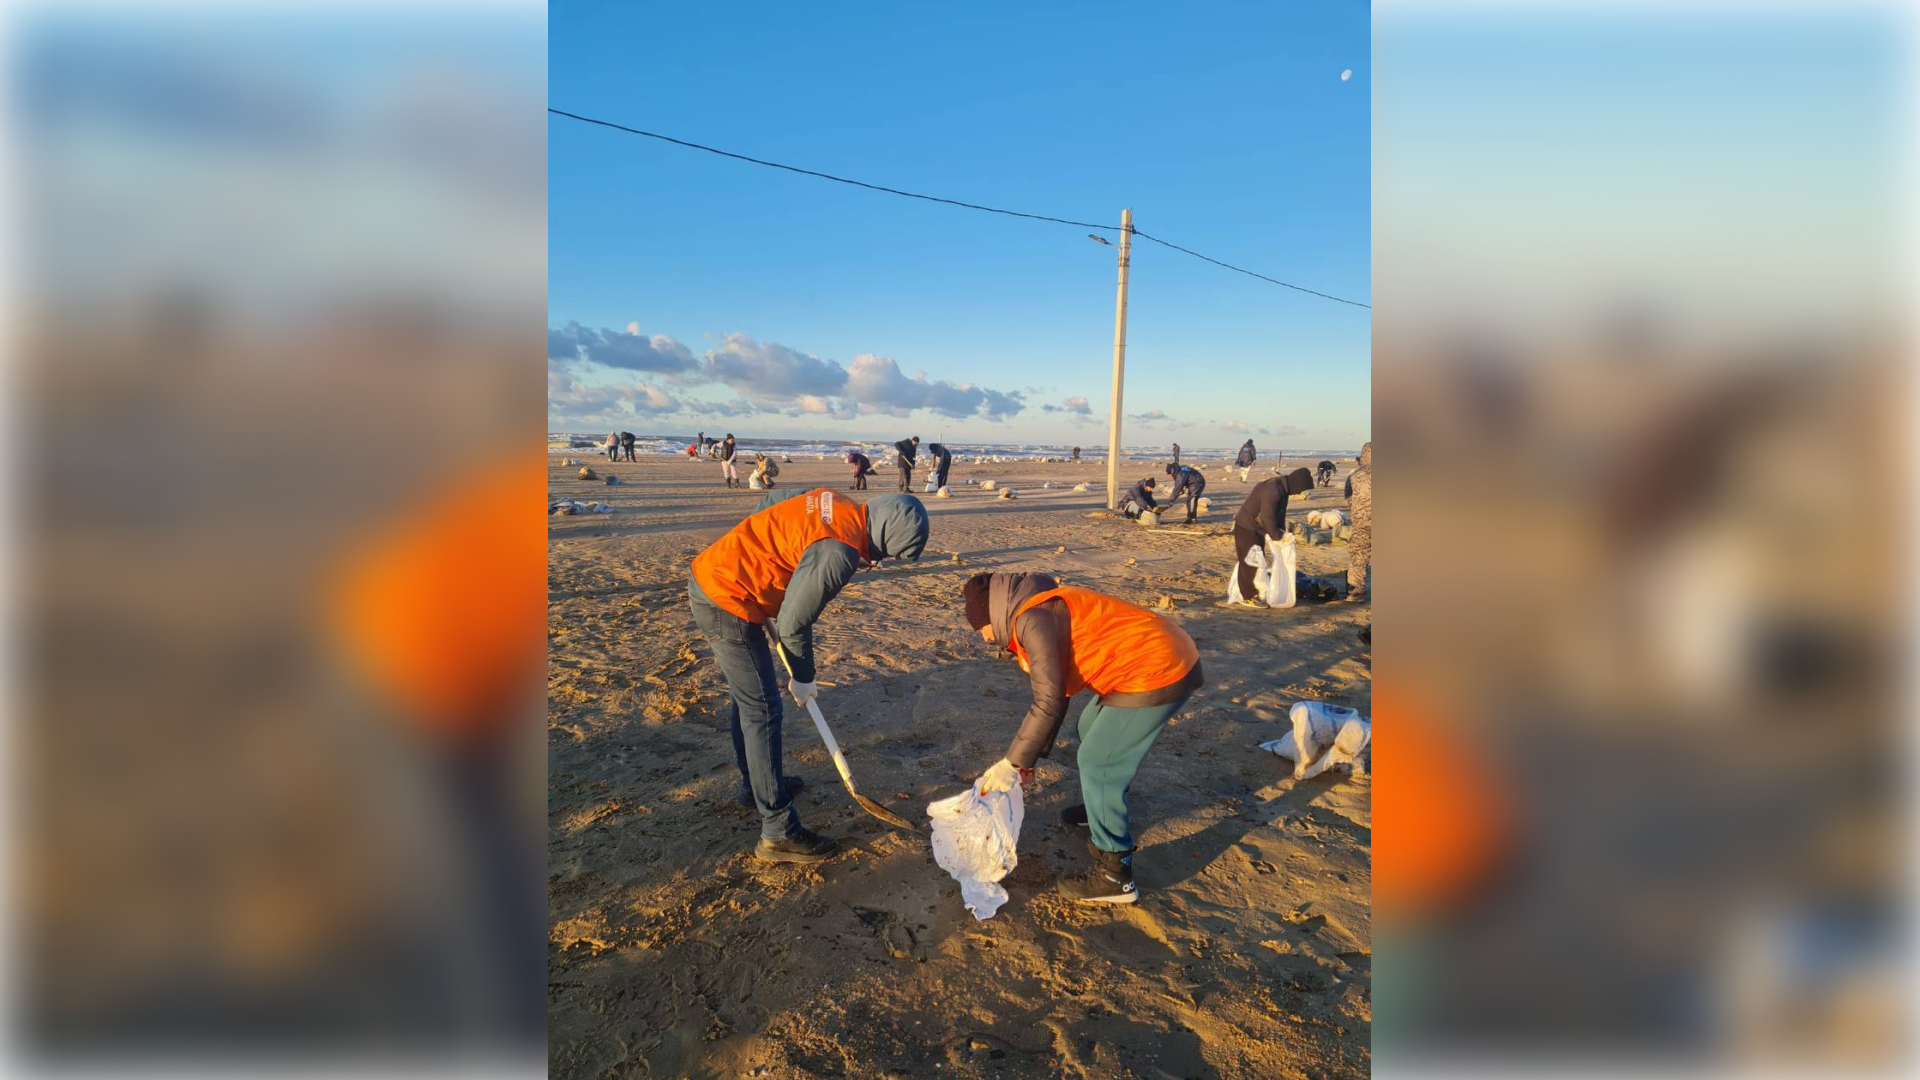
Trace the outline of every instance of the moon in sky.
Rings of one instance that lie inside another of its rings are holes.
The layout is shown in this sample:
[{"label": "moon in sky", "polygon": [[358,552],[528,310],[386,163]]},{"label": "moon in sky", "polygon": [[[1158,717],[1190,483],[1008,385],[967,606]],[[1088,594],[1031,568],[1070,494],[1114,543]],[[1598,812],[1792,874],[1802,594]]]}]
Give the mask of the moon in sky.
[{"label": "moon in sky", "polygon": [[1340,74],[1341,81],[1346,81],[1350,80],[1352,73],[1351,69],[1345,69]]}]

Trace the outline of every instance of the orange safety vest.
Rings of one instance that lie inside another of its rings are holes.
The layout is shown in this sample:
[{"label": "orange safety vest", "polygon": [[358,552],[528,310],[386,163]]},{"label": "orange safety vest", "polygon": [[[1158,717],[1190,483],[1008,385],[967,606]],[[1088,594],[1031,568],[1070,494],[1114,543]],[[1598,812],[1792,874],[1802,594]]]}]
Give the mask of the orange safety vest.
[{"label": "orange safety vest", "polygon": [[1061,599],[1068,609],[1071,658],[1064,691],[1069,697],[1090,686],[1097,694],[1140,693],[1164,688],[1182,680],[1198,661],[1198,651],[1191,637],[1171,620],[1127,602],[1088,589],[1066,586],[1037,594],[1018,608],[1009,620],[1009,644],[1023,670],[1030,671],[1029,659],[1014,630],[1018,617],[1028,609],[1054,599]]},{"label": "orange safety vest", "polygon": [[786,500],[746,518],[692,561],[695,581],[715,605],[751,623],[762,624],[778,614],[789,582],[806,548],[823,539],[836,539],[854,548],[862,560],[870,557],[866,508],[826,487]]}]

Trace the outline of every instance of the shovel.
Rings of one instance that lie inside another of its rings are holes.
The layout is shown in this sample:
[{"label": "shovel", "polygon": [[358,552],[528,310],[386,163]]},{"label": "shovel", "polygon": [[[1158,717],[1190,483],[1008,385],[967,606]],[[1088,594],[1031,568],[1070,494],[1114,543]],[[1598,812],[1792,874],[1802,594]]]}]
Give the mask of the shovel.
[{"label": "shovel", "polygon": [[[808,700],[806,707],[814,724],[829,752],[846,789],[859,806],[871,815],[895,827],[912,830],[912,826],[908,821],[858,792],[845,759],[817,703],[817,698]],[[777,638],[773,638],[773,647],[791,680],[792,669],[784,650]]]}]

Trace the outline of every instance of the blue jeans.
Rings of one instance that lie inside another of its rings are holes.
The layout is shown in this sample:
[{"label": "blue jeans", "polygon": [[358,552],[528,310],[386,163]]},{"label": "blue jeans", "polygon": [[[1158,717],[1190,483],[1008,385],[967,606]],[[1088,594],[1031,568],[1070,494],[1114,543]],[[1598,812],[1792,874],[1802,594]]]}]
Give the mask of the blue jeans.
[{"label": "blue jeans", "polygon": [[1089,702],[1078,716],[1079,745],[1077,763],[1092,842],[1100,851],[1125,852],[1135,848],[1125,795],[1142,761],[1171,717],[1185,704],[1185,696],[1169,704],[1132,708],[1103,707],[1097,699]]},{"label": "blue jeans", "polygon": [[761,835],[768,839],[781,839],[801,830],[800,819],[782,782],[782,696],[775,679],[773,659],[765,629],[714,605],[690,584],[689,599],[694,620],[708,642],[728,684],[731,698],[731,730],[738,768],[761,817]]}]

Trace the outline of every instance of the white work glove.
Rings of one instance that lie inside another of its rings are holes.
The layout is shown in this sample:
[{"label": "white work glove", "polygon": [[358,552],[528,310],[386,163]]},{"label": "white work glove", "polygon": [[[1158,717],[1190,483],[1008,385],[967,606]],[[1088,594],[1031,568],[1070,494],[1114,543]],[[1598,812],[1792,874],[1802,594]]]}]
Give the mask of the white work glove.
[{"label": "white work glove", "polygon": [[980,794],[1010,791],[1017,784],[1025,785],[1032,783],[1033,769],[1021,769],[1015,766],[1007,759],[1003,758],[983,774],[978,781],[977,789]]},{"label": "white work glove", "polygon": [[815,682],[808,681],[790,680],[790,691],[797,705],[804,708],[808,702],[817,696],[818,688]]}]

